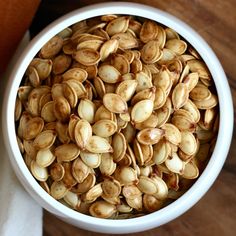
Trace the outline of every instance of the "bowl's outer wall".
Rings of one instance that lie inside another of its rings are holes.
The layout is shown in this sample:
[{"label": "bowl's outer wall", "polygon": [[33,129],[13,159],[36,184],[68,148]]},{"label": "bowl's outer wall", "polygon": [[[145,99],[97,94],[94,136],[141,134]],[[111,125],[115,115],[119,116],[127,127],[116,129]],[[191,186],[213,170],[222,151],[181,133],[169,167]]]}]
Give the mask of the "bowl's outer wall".
[{"label": "bowl's outer wall", "polygon": [[[191,207],[204,195],[214,182],[220,171],[225,161],[231,143],[233,127],[233,105],[230,91],[226,76],[217,58],[211,49],[201,37],[190,27],[178,19],[158,9],[139,4],[119,2],[112,2],[93,5],[76,10],[60,18],[51,24],[35,37],[21,55],[15,65],[9,78],[8,84],[5,92],[2,116],[2,128],[6,147],[13,167],[17,176],[22,184],[32,197],[43,207],[67,222],[84,229],[92,231],[107,233],[125,233],[138,232],[159,226],[172,220],[184,213]],[[68,208],[51,197],[42,189],[26,167],[18,147],[14,130],[14,110],[16,94],[23,75],[28,65],[32,59],[44,44],[52,37],[63,29],[79,21],[96,16],[105,14],[117,14],[136,15],[154,20],[162,24],[174,29],[191,44],[200,54],[207,65],[214,79],[219,97],[220,111],[220,125],[219,132],[215,148],[211,158],[207,166],[202,174],[193,186],[180,198],[173,203],[162,209],[157,212],[138,218],[123,220],[113,220],[99,219],[89,216],[81,214]]]}]

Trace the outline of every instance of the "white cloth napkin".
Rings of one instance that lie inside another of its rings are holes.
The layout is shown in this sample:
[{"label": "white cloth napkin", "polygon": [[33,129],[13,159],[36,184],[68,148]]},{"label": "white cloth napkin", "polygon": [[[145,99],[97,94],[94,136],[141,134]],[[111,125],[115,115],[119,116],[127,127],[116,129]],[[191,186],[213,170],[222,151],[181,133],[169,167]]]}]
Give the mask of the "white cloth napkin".
[{"label": "white cloth napkin", "polygon": [[[17,179],[10,164],[10,162],[6,150],[4,146],[2,135],[2,129],[0,135],[0,198],[0,236],[42,236],[42,209],[30,196],[23,188],[20,183]],[[0,110],[2,113],[2,105],[5,85],[9,75],[11,67],[19,54],[29,41],[29,34],[27,33],[20,44],[5,74],[0,77]],[[2,121],[0,116],[0,120],[2,124]]]}]

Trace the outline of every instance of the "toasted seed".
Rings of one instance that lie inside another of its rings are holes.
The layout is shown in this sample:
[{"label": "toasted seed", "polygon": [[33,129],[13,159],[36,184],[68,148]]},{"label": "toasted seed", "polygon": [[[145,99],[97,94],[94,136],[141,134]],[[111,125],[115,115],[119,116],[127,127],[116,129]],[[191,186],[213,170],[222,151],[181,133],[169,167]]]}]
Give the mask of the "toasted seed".
[{"label": "toasted seed", "polygon": [[184,168],[183,175],[182,174],[183,178],[189,179],[193,179],[197,178],[199,174],[199,170],[197,166],[194,164],[195,163],[191,161],[187,163],[186,164]]},{"label": "toasted seed", "polygon": [[189,112],[190,112],[196,124],[197,123],[198,123],[200,119],[200,113],[195,104],[189,99],[188,100],[186,103],[183,107],[183,109],[184,109]]},{"label": "toasted seed", "polygon": [[103,153],[112,152],[113,150],[112,148],[106,139],[95,135],[94,135],[90,137],[85,147],[89,152],[96,153]]},{"label": "toasted seed", "polygon": [[137,174],[135,170],[133,168],[129,167],[118,167],[115,171],[114,177],[122,184],[127,185],[127,184],[131,184],[135,183],[138,179],[137,178]]},{"label": "toasted seed", "polygon": [[113,215],[116,210],[116,209],[115,205],[109,203],[105,201],[99,200],[101,201],[97,201],[90,206],[89,211],[90,214],[95,217],[102,218],[108,218]]},{"label": "toasted seed", "polygon": [[111,58],[111,65],[115,67],[121,74],[122,75],[126,74],[130,72],[130,64],[127,58],[121,54],[113,54]]},{"label": "toasted seed", "polygon": [[209,89],[206,86],[202,85],[198,84],[200,85],[196,85],[191,91],[190,94],[190,98],[195,101],[200,101],[209,99],[211,97],[211,93]]},{"label": "toasted seed", "polygon": [[104,82],[109,83],[116,83],[120,81],[121,79],[121,75],[119,71],[113,66],[112,65],[108,65],[104,64],[105,65],[101,65],[98,69],[98,74],[99,76]]},{"label": "toasted seed", "polygon": [[107,198],[111,198],[115,197],[114,198],[119,196],[121,192],[121,188],[120,184],[117,180],[108,178],[105,178],[104,181],[103,181],[101,186],[102,186],[103,193]]},{"label": "toasted seed", "polygon": [[168,169],[172,172],[174,173],[183,174],[184,169],[185,165],[183,161],[181,160],[177,154],[178,153],[173,153],[172,156],[170,156],[166,159],[165,164]]},{"label": "toasted seed", "polygon": [[80,158],[76,158],[73,162],[72,169],[72,173],[73,177],[77,180],[78,183],[82,183],[87,177],[89,173],[89,167],[85,164],[84,163]]},{"label": "toasted seed", "polygon": [[63,40],[62,38],[58,36],[55,36],[49,40],[42,48],[40,51],[40,55],[44,58],[51,58],[60,52],[61,49],[63,45]]},{"label": "toasted seed", "polygon": [[166,101],[166,93],[162,88],[158,87],[156,89],[155,95],[154,106],[154,110],[161,108],[165,103]]},{"label": "toasted seed", "polygon": [[192,59],[194,60],[188,60],[187,63],[189,66],[191,72],[196,72],[198,73],[200,78],[206,79],[209,80],[210,78],[210,74],[206,66],[203,61]]},{"label": "toasted seed", "polygon": [[[78,98],[84,98],[86,96],[87,92],[83,84],[77,80],[73,79],[70,79],[63,82],[63,93],[65,97],[68,101],[71,101],[72,98],[70,97],[75,96],[72,101],[75,100],[74,103],[70,102],[70,103],[72,106],[72,107],[76,106],[76,105]],[[72,104],[76,103],[75,104],[75,105]]]},{"label": "toasted seed", "polygon": [[94,65],[99,62],[100,58],[100,54],[96,50],[89,48],[84,48],[77,50],[73,55],[74,59],[83,65],[88,66]]},{"label": "toasted seed", "polygon": [[67,204],[70,204],[68,205],[75,209],[78,204],[79,200],[78,195],[70,191],[68,191],[64,197],[63,199],[64,199]]},{"label": "toasted seed", "polygon": [[116,163],[113,162],[113,159],[111,154],[109,153],[103,153],[102,156],[101,160],[101,164],[100,164],[99,168],[102,174],[105,175],[109,176],[112,175],[116,168]]},{"label": "toasted seed", "polygon": [[96,168],[100,165],[101,161],[101,154],[93,153],[82,151],[80,152],[80,156],[84,163],[88,166],[92,168]]},{"label": "toasted seed", "polygon": [[50,169],[49,168],[50,172],[50,177],[55,181],[59,181],[63,179],[65,172],[65,170],[62,164],[60,163],[56,163],[58,162],[54,163],[49,167]]},{"label": "toasted seed", "polygon": [[181,141],[181,134],[177,127],[172,124],[168,123],[167,123],[163,125],[162,128],[165,132],[165,138],[170,142],[176,145],[180,145],[179,144]]},{"label": "toasted seed", "polygon": [[162,56],[162,52],[160,50],[160,46],[157,40],[152,40],[150,41],[144,45],[141,51],[141,58],[143,62],[149,64],[157,62],[161,57]]},{"label": "toasted seed", "polygon": [[126,201],[129,206],[137,210],[138,211],[142,211],[143,207],[142,196],[137,196],[136,198],[132,199],[127,198]]},{"label": "toasted seed", "polygon": [[212,94],[211,95],[208,99],[200,101],[193,101],[197,108],[200,109],[210,109],[214,107],[218,104],[218,99],[216,95]]},{"label": "toasted seed", "polygon": [[156,128],[148,128],[141,130],[137,135],[137,140],[141,143],[145,145],[153,145],[159,142],[159,140],[163,137],[164,133],[164,130]]},{"label": "toasted seed", "polygon": [[36,149],[46,149],[51,147],[54,143],[56,138],[56,134],[54,130],[47,130],[45,131],[44,131],[37,135],[35,139],[34,140],[33,144]]},{"label": "toasted seed", "polygon": [[139,181],[137,185],[137,186],[142,193],[151,194],[153,194],[157,192],[158,190],[157,186],[154,181],[150,178],[145,176],[141,176],[139,177]]},{"label": "toasted seed", "polygon": [[114,162],[118,162],[124,157],[126,150],[127,147],[125,137],[122,133],[117,132],[117,133],[114,134],[112,138],[113,157]]},{"label": "toasted seed", "polygon": [[103,192],[103,190],[101,186],[101,183],[100,183],[98,184],[97,184],[94,186],[83,195],[83,200],[89,202],[94,202],[97,198],[101,196]]},{"label": "toasted seed", "polygon": [[105,138],[112,136],[116,131],[117,130],[117,126],[116,122],[115,122],[111,120],[104,119],[96,122],[92,127],[93,133],[97,135],[98,136]]},{"label": "toasted seed", "polygon": [[116,89],[116,94],[120,95],[126,102],[129,101],[135,92],[136,88],[138,84],[139,83],[135,80],[126,80],[122,82],[121,82]]},{"label": "toasted seed", "polygon": [[87,99],[81,99],[79,104],[78,107],[78,115],[79,115],[81,119],[87,120],[89,123],[93,123],[94,121],[95,110],[95,106],[94,103]]},{"label": "toasted seed", "polygon": [[52,163],[55,159],[55,157],[51,151],[50,149],[42,149],[44,150],[40,150],[37,152],[36,159],[36,163],[41,167],[47,167],[52,164]]},{"label": "toasted seed", "polygon": [[183,83],[179,83],[174,89],[172,95],[172,104],[173,102],[174,109],[178,109],[185,105],[188,100],[189,92],[188,94],[188,89],[187,85]]},{"label": "toasted seed", "polygon": [[184,40],[176,39],[171,39],[167,41],[165,45],[166,48],[171,50],[175,52],[175,53],[179,55],[183,54],[186,50],[187,49],[187,45],[186,42],[182,41]]},{"label": "toasted seed", "polygon": [[54,57],[52,69],[53,73],[57,75],[57,74],[61,74],[63,73],[70,67],[71,61],[72,60],[70,56],[63,54],[58,55],[55,59]]},{"label": "toasted seed", "polygon": [[163,206],[163,202],[159,200],[154,196],[152,195],[144,194],[143,199],[143,204],[145,209],[149,212],[153,212],[158,210]]},{"label": "toasted seed", "polygon": [[63,77],[63,81],[69,80],[72,79],[77,80],[82,83],[87,79],[88,75],[87,71],[83,70],[85,69],[77,68],[73,68],[68,70],[61,76]]},{"label": "toasted seed", "polygon": [[156,175],[154,175],[151,177],[152,181],[153,179],[155,183],[158,189],[158,190],[154,195],[157,199],[162,200],[166,199],[168,194],[168,188],[164,180],[163,180],[159,177]]},{"label": "toasted seed", "polygon": [[196,140],[194,136],[191,132],[186,131],[182,131],[181,134],[181,141],[179,145],[179,147],[184,153],[188,155],[192,155],[196,153],[197,149],[197,144]]},{"label": "toasted seed", "polygon": [[82,40],[78,43],[77,48],[77,50],[87,48],[92,49],[97,51],[98,50],[99,50],[103,43],[103,40],[95,38],[94,39],[92,38],[84,41]]},{"label": "toasted seed", "polygon": [[134,49],[132,48],[137,48],[139,44],[138,39],[137,41],[136,37],[129,32],[124,32],[126,33],[118,33],[112,36],[112,39],[117,39],[119,44],[119,48],[124,49],[122,50]]},{"label": "toasted seed", "polygon": [[89,140],[92,136],[92,128],[90,124],[86,120],[82,119],[83,120],[78,120],[74,128],[74,135],[75,141],[78,147],[84,150],[89,141]]},{"label": "toasted seed", "polygon": [[133,150],[136,158],[139,165],[139,166],[143,166],[144,164],[144,159],[142,150],[140,145],[138,141],[137,140],[136,138],[133,142]]},{"label": "toasted seed", "polygon": [[139,92],[143,90],[152,88],[153,86],[151,78],[143,72],[142,71],[135,74],[135,79],[137,82],[138,83],[136,88],[136,92]]},{"label": "toasted seed", "polygon": [[86,192],[94,186],[96,182],[96,177],[95,175],[90,173],[84,180],[82,183],[79,183],[76,189],[76,192],[80,194],[84,193]]},{"label": "toasted seed", "polygon": [[171,150],[170,147],[169,143],[163,139],[158,142],[158,143],[154,145],[153,152],[153,161],[154,161],[156,165],[162,164],[167,158],[170,153]]},{"label": "toasted seed", "polygon": [[132,211],[133,209],[133,208],[123,202],[122,202],[118,205],[117,206],[117,211],[121,213],[128,213]]},{"label": "toasted seed", "polygon": [[116,39],[111,39],[107,41],[106,41],[102,46],[100,50],[101,60],[102,61],[103,61],[111,54],[116,52],[118,48],[119,44],[118,40]]},{"label": "toasted seed", "polygon": [[52,122],[56,120],[56,118],[54,114],[54,102],[52,101],[50,101],[46,103],[42,108],[41,113],[41,117],[47,122]]},{"label": "toasted seed", "polygon": [[123,187],[122,192],[123,196],[127,199],[134,199],[142,195],[142,193],[137,186],[133,185],[127,185]]},{"label": "toasted seed", "polygon": [[60,162],[68,162],[73,160],[79,156],[80,152],[79,148],[75,144],[71,143],[67,144],[64,144],[56,147],[55,152],[55,156],[57,157],[57,161]]},{"label": "toasted seed", "polygon": [[42,167],[37,164],[36,161],[32,160],[30,165],[30,169],[33,176],[39,181],[46,181],[48,178],[48,172],[46,167]]},{"label": "toasted seed", "polygon": [[106,32],[107,32],[109,36],[111,36],[118,33],[124,32],[128,29],[129,23],[129,17],[123,16],[124,17],[119,17],[110,21],[106,27]]},{"label": "toasted seed", "polygon": [[145,129],[146,128],[154,128],[156,127],[158,123],[158,119],[156,113],[152,113],[148,119],[140,123],[137,123],[134,125],[136,129],[141,130]]},{"label": "toasted seed", "polygon": [[71,110],[70,106],[67,100],[63,97],[56,97],[54,100],[54,114],[55,116],[58,120],[64,122],[62,121],[67,121],[69,118]]},{"label": "toasted seed", "polygon": [[179,115],[175,115],[171,120],[173,124],[174,125],[181,131],[188,131],[193,132],[195,130],[196,126],[195,122],[191,119],[187,118],[189,117]]},{"label": "toasted seed", "polygon": [[95,114],[94,121],[96,122],[103,119],[112,120],[113,120],[114,115],[115,114],[111,112],[103,105],[101,105],[97,110]]},{"label": "toasted seed", "polygon": [[147,89],[142,90],[134,95],[132,99],[131,100],[131,104],[132,106],[138,102],[142,100],[149,99],[153,101],[155,100],[155,95],[156,87],[152,87]]},{"label": "toasted seed", "polygon": [[29,66],[27,69],[26,73],[28,76],[30,82],[33,87],[37,87],[39,86],[41,82],[37,71],[33,66]]},{"label": "toasted seed", "polygon": [[126,113],[128,109],[126,101],[119,95],[117,94],[112,93],[108,93],[104,95],[103,99],[103,103],[106,108],[110,111],[114,113]]},{"label": "toasted seed", "polygon": [[35,118],[31,118],[22,128],[23,128],[23,138],[27,140],[33,139],[34,138],[43,130],[44,124],[44,120],[42,118],[38,117],[33,117]]},{"label": "toasted seed", "polygon": [[65,185],[66,187],[70,189],[77,184],[77,179],[75,179],[72,173],[72,162],[66,162],[62,163],[62,164],[65,171],[64,175],[62,179],[62,181]]},{"label": "toasted seed", "polygon": [[31,91],[32,91],[33,87],[29,86],[20,86],[17,93],[18,96],[21,101],[27,100],[27,98],[28,98]]},{"label": "toasted seed", "polygon": [[152,113],[154,104],[152,100],[147,99],[139,101],[135,104],[131,111],[131,119],[133,123],[140,123],[148,119]]},{"label": "toasted seed", "polygon": [[208,109],[205,111],[204,118],[203,122],[205,127],[209,129],[212,128],[214,122],[216,117],[217,112],[216,109],[212,108],[214,109]]},{"label": "toasted seed", "polygon": [[136,134],[136,130],[130,122],[128,122],[127,126],[121,131],[124,135],[125,139],[127,143],[131,143],[134,139]]},{"label": "toasted seed", "polygon": [[141,29],[140,34],[140,38],[142,42],[147,43],[149,41],[154,40],[157,36],[158,32],[158,28],[155,22],[153,21],[148,20],[144,22]]},{"label": "toasted seed", "polygon": [[66,187],[62,181],[54,181],[51,186],[50,190],[51,194],[52,197],[58,200],[58,199],[62,199],[67,193],[69,191]]}]

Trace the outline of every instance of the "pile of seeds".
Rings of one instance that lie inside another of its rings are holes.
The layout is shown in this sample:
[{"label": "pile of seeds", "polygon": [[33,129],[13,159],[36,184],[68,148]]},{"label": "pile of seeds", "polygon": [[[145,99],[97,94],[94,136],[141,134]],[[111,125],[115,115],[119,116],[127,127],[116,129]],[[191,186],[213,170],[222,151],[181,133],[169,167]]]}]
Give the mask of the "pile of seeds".
[{"label": "pile of seeds", "polygon": [[127,16],[106,15],[77,23],[69,28],[65,29],[45,44],[27,68],[16,98],[15,115],[17,140],[26,164],[37,181],[52,197],[79,212],[102,218],[122,219],[134,217],[156,211],[178,198],[191,186],[204,168],[213,150],[217,134],[219,120],[218,101],[212,78],[206,66],[196,51],[172,29],[163,26],[153,21]]}]

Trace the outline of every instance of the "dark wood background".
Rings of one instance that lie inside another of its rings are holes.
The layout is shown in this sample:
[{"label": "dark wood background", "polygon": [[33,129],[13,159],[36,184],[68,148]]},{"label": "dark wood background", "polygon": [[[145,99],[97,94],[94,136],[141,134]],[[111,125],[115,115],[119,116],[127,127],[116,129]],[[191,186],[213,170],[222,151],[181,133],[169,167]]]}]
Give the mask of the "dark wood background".
[{"label": "dark wood background", "polygon": [[[236,156],[236,136],[234,132],[231,148],[226,162],[222,171],[214,184],[210,190],[193,208],[177,219],[163,226],[147,231],[135,234],[137,236],[150,236],[159,235],[163,236],[172,235],[198,235],[203,236],[207,235],[216,236],[220,235],[225,236],[235,235],[236,229],[236,161],[234,157]],[[153,6],[166,11],[180,18],[191,26],[206,40],[216,53],[222,64],[228,77],[233,97],[235,103],[236,95],[236,0],[140,0],[131,2],[138,2]],[[42,1],[41,5],[36,15],[31,28],[32,35],[36,34],[37,32],[51,21],[72,10],[89,4],[103,2],[98,0],[73,0],[65,1],[51,0],[49,1]],[[64,236],[71,235],[75,236],[79,235],[88,236],[98,235],[105,236],[105,234],[98,234],[79,229],[63,222],[44,210],[44,236]]]}]

